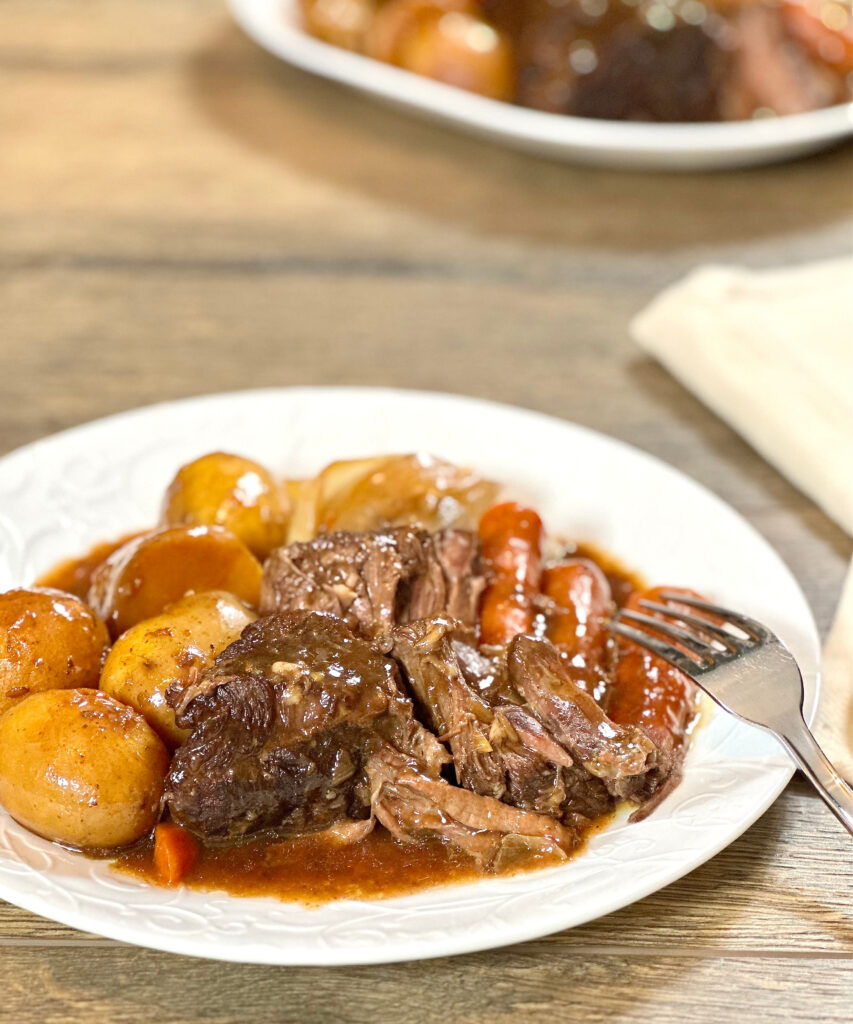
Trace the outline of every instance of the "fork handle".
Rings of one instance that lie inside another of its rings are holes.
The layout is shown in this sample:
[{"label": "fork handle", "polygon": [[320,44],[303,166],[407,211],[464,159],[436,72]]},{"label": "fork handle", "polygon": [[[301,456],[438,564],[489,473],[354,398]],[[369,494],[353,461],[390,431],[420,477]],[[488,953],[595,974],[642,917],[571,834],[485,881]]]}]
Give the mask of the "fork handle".
[{"label": "fork handle", "polygon": [[783,745],[796,762],[802,772],[815,788],[828,807],[849,832],[853,835],[853,790],[839,774],[818,744],[801,715],[800,720],[794,727],[777,734]]}]

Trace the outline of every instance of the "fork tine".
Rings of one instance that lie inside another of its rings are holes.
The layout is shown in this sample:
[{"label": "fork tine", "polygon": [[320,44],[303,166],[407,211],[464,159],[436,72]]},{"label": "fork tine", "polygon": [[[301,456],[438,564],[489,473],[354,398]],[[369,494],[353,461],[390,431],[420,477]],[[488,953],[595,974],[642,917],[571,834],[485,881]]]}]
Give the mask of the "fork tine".
[{"label": "fork tine", "polygon": [[680,670],[690,675],[696,672],[701,666],[676,648],[642,631],[626,625],[615,619],[610,621],[609,627],[612,632],[649,650]]},{"label": "fork tine", "polygon": [[627,621],[631,624],[635,623],[647,626],[652,630],[666,636],[680,645],[687,648],[701,658],[707,660],[713,657],[714,649],[708,644],[698,639],[684,630],[675,627],[670,624],[648,615],[628,609],[624,609],[619,612],[620,621]]},{"label": "fork tine", "polygon": [[706,620],[691,614],[674,610],[672,606],[641,599],[639,602],[640,606],[648,610],[660,613],[677,620],[696,627],[706,633],[725,646],[732,652],[737,654],[740,649],[737,639],[725,630]]},{"label": "fork tine", "polygon": [[770,639],[774,635],[767,629],[755,620],[726,608],[675,592],[667,592],[661,591],[661,597],[666,600],[684,604],[732,623],[756,641]]}]

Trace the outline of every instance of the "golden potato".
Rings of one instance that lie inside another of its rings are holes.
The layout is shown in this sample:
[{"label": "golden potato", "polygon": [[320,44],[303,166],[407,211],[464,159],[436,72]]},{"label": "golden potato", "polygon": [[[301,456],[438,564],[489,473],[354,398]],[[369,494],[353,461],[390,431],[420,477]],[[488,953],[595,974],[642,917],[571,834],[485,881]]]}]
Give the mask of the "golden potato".
[{"label": "golden potato", "polygon": [[133,625],[154,616],[189,592],[224,590],[252,607],[257,605],[262,574],[261,565],[244,544],[230,532],[218,526],[164,528],[135,538],[116,550],[94,574],[88,601],[105,621],[115,637]]},{"label": "golden potato", "polygon": [[183,466],[167,489],[160,518],[165,525],[218,525],[230,530],[260,559],[264,559],[272,550],[285,542],[288,518],[288,503],[286,493],[264,467],[246,458],[216,451]]},{"label": "golden potato", "polygon": [[377,0],[299,0],[306,26],[311,34],[334,45],[353,50],[361,50],[365,33],[369,26],[377,8]]},{"label": "golden potato", "polygon": [[418,34],[422,27],[432,22],[435,18],[447,13],[466,12],[471,10],[471,0],[387,0],[374,15],[365,33],[364,49],[369,56],[387,63],[399,64],[401,47]]},{"label": "golden potato", "polygon": [[109,646],[109,636],[104,624],[84,602],[75,596],[51,588],[33,587],[13,590],[0,594],[0,714],[31,693],[55,688],[96,687],[103,659]]},{"label": "golden potato", "polygon": [[26,698],[0,718],[0,802],[18,822],[47,839],[83,848],[110,848],[131,844],[155,826],[169,756],[162,742],[139,713],[96,689],[47,690]]},{"label": "golden potato", "polygon": [[176,724],[174,711],[166,701],[166,692],[172,684],[186,684],[190,677],[211,664],[218,653],[237,638],[245,627],[256,618],[255,614],[231,595],[217,590],[186,596],[159,615],[133,626],[120,636],[110,652],[101,675],[100,689],[140,712],[170,748],[175,749],[189,733]]},{"label": "golden potato", "polygon": [[514,71],[512,47],[505,35],[483,19],[476,5],[466,0],[390,0],[377,10],[364,37],[364,49],[371,56],[399,66],[417,74],[495,99],[511,100],[514,89]]}]

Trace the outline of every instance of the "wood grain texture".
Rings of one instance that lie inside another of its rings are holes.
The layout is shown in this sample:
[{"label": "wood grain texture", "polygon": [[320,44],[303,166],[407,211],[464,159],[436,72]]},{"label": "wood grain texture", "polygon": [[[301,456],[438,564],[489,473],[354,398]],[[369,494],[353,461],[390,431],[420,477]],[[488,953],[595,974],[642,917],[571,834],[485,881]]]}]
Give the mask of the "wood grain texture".
[{"label": "wood grain texture", "polygon": [[[243,38],[214,0],[2,0],[0,15],[0,452],[88,419],[152,401],[260,385],[353,383],[450,390],[524,405],[583,423],[646,449],[695,477],[739,509],[779,549],[801,581],[825,632],[851,552],[851,540],[627,339],[626,322],[659,288],[702,260],[771,265],[850,252],[851,146],[791,165],[723,175],[631,175],[574,168],[511,153],[395,113],[280,65]],[[606,919],[523,946],[423,964],[344,970],[287,970],[214,964],[129,949],[0,904],[0,1017],[16,1022],[137,1021],[389,1021],[411,1024],[450,1014],[455,1022],[534,1020],[718,1022],[736,1014],[764,1020],[849,1021],[853,980],[850,841],[801,782],[796,782],[743,838],[687,878]]]},{"label": "wood grain texture", "polygon": [[639,1024],[652,1018],[661,1024],[718,1024],[722,1021],[747,1018],[780,1024],[795,1021],[847,1023],[853,974],[851,963],[830,958],[806,959],[777,954],[769,957],[610,954],[592,949],[587,955],[565,954],[536,942],[492,953],[375,968],[283,969],[205,962],[115,946],[111,948],[4,949],[2,966],[12,980],[4,986],[4,1008],[9,1020],[64,1024],[70,1020],[108,1021],[112,1024],[199,1021],[208,1024],[302,1024],[307,1021],[359,1024],[378,1020],[404,1024],[429,1024],[440,1018],[463,1024],[580,1020],[587,1024]]}]

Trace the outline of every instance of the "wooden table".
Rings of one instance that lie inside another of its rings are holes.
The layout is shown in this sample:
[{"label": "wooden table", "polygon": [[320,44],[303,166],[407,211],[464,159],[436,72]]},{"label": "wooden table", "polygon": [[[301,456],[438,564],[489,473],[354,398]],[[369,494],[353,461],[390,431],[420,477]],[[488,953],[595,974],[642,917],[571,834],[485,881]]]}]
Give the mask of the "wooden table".
[{"label": "wooden table", "polygon": [[[772,265],[850,251],[851,148],[780,168],[706,176],[635,176],[573,168],[524,157],[412,120],[275,63],[241,36],[214,0],[4,0],[0,7],[0,449],[5,451],[61,428],[136,405],[198,393],[263,385],[370,383],[448,390],[513,402],[572,419],[637,444],[693,475],[739,509],[779,548],[802,582],[825,631],[851,551],[851,541],[667,375],[631,347],[626,322],[660,287],[702,260]],[[797,781],[742,839],[691,876],[629,908],[576,930],[508,949],[425,963],[350,969],[276,969],[183,959],[83,935],[7,905],[0,905],[0,1018],[14,1022],[391,1022],[536,1020],[718,1022],[728,1020],[848,1022],[853,1016],[853,918],[850,841]]]}]

